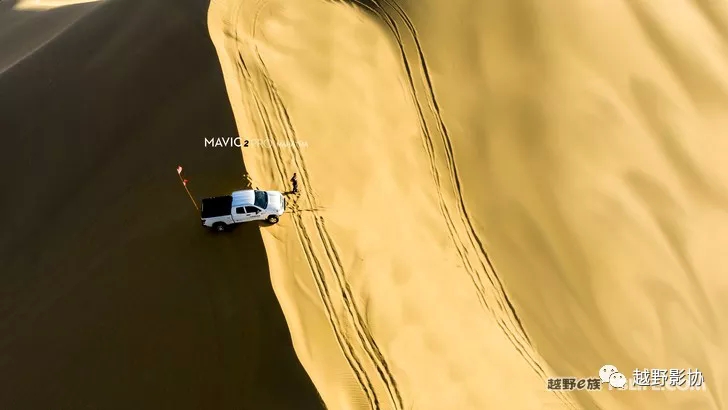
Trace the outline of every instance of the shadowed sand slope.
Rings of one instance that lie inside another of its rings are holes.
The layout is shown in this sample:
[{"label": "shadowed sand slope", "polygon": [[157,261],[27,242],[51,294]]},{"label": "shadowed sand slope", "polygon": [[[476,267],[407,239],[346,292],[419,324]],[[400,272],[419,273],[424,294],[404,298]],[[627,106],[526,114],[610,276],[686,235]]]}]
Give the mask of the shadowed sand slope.
[{"label": "shadowed sand slope", "polygon": [[[637,408],[716,409],[726,407],[726,266],[720,263],[728,237],[724,128],[727,124],[725,10],[710,2],[681,2],[668,10],[642,2],[577,2],[567,8],[534,1],[422,1],[411,9],[385,0],[350,4],[312,0],[270,1],[212,0],[208,20],[240,134],[258,143],[242,150],[246,165],[258,185],[285,190],[293,172],[298,172],[302,193],[289,197],[291,208],[279,224],[263,232],[274,287],[291,330],[296,352],[330,409]],[[584,392],[557,394],[546,390],[546,376],[593,377],[608,362],[630,377],[634,368],[699,368],[704,374],[707,391],[679,392]]]},{"label": "shadowed sand slope", "polygon": [[[0,211],[5,219],[0,234],[0,409],[321,409],[316,391],[295,356],[281,310],[272,291],[262,242],[256,227],[244,227],[228,237],[210,235],[200,227],[198,215],[180,185],[174,169],[181,161],[195,195],[213,195],[239,188],[243,183],[239,149],[203,149],[203,138],[235,134],[235,126],[217,59],[205,26],[207,1],[146,2],[110,1],[86,14],[60,35],[0,75]],[[46,19],[3,8],[2,21]],[[26,38],[3,25],[0,45]],[[48,12],[63,18],[71,13],[60,9]],[[32,33],[51,38],[37,26]]]}]

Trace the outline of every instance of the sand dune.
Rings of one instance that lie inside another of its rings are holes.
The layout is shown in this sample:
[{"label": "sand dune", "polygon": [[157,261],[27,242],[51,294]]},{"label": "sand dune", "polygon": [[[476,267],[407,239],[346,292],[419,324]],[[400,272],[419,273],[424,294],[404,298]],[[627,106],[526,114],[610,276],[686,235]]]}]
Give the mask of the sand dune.
[{"label": "sand dune", "polygon": [[[357,0],[352,2],[309,0],[181,0],[162,2],[55,0],[0,0],[0,193],[0,212],[6,216],[0,235],[0,409],[71,408],[320,409],[311,380],[329,409],[723,409],[728,391],[727,355],[728,269],[722,262],[728,242],[728,168],[724,164],[728,118],[728,9],[723,2],[699,0],[658,3],[644,1],[551,3],[531,0]],[[203,140],[236,132],[252,143],[241,154],[255,185],[288,191],[288,179],[297,171],[301,189],[278,226],[243,226],[226,238],[205,233],[172,170],[182,161],[196,196],[217,195],[243,186],[240,151],[204,149]],[[629,376],[635,368],[701,369],[707,388],[702,392],[647,391],[549,392],[547,376],[593,377],[608,362]]]},{"label": "sand dune", "polygon": [[[240,134],[265,143],[242,149],[246,166],[259,185],[285,189],[292,172],[299,172],[303,189],[287,219],[263,232],[274,288],[285,313],[298,356],[330,409],[626,408],[723,408],[728,384],[725,373],[726,269],[720,262],[726,236],[725,168],[721,162],[725,116],[725,10],[710,2],[680,3],[668,9],[641,3],[576,3],[569,8],[528,1],[425,1],[409,8],[387,1],[350,4],[312,0],[278,1],[213,0],[207,18]],[[699,368],[705,375],[707,392],[546,392],[546,376],[592,377],[608,362],[629,376],[635,368]]]}]

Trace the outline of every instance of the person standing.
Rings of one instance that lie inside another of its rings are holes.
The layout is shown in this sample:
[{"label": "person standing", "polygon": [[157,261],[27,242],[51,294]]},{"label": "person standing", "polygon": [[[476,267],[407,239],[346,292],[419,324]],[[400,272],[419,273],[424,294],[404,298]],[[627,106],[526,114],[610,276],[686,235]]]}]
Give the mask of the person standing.
[{"label": "person standing", "polygon": [[298,187],[297,174],[295,173],[294,172],[293,176],[290,181],[291,181],[292,185],[292,192],[293,194],[297,194],[298,192]]}]

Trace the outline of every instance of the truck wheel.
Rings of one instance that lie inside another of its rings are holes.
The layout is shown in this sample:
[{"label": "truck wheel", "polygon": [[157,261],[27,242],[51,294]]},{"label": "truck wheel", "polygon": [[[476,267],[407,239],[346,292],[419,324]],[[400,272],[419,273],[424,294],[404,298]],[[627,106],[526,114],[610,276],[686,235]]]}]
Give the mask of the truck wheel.
[{"label": "truck wheel", "polygon": [[212,225],[212,229],[217,232],[223,232],[225,231],[227,227],[225,223],[219,222]]},{"label": "truck wheel", "polygon": [[272,224],[274,224],[278,222],[279,220],[278,216],[274,215],[271,215],[267,217],[267,221]]}]

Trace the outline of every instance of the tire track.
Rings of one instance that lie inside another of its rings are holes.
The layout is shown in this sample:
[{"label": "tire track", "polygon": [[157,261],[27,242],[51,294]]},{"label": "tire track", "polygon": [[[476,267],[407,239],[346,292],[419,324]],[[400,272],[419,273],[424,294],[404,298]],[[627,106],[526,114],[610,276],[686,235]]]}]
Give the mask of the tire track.
[{"label": "tire track", "polygon": [[422,135],[422,144],[428,157],[428,162],[432,178],[435,185],[438,196],[438,205],[441,213],[446,223],[450,237],[455,247],[459,257],[475,286],[480,303],[485,308],[495,315],[495,312],[487,305],[484,295],[484,288],[478,279],[470,262],[466,255],[467,250],[460,241],[457,232],[446,203],[442,194],[443,187],[440,181],[440,173],[437,167],[436,155],[432,137],[426,123],[425,117],[416,95],[412,71],[411,67],[407,58],[401,35],[393,19],[385,13],[375,9],[358,0],[352,0],[357,4],[367,9],[381,18],[390,29],[396,40],[402,57],[403,66],[407,74],[408,80],[410,85],[409,90],[410,95],[417,111],[419,124]]},{"label": "tire track", "polygon": [[475,275],[474,270],[469,260],[466,256],[467,249],[463,245],[458,238],[457,231],[442,193],[443,189],[441,182],[440,172],[437,166],[434,144],[415,90],[414,80],[414,76],[408,59],[407,59],[403,41],[395,22],[389,15],[382,11],[372,8],[360,1],[354,0],[359,5],[366,8],[380,17],[390,29],[395,38],[400,51],[404,68],[408,78],[409,86],[409,92],[416,109],[422,137],[422,143],[428,157],[428,163],[438,197],[438,205],[441,213],[446,223],[450,237],[455,246],[456,250],[461,261],[464,265],[476,288],[481,305],[495,315],[495,312],[486,304],[484,296],[484,288]]},{"label": "tire track", "polygon": [[507,294],[500,278],[497,274],[483,243],[476,231],[466,208],[462,191],[461,182],[454,158],[454,152],[450,136],[442,117],[440,108],[434,93],[434,89],[419,38],[413,24],[406,14],[397,3],[389,0],[382,0],[393,6],[407,26],[415,43],[421,69],[423,70],[423,77],[426,82],[426,90],[428,94],[428,103],[432,112],[436,119],[436,123],[446,152],[448,169],[453,186],[455,190],[460,215],[468,230],[468,236],[472,246],[478,250],[478,254],[482,268],[487,274],[491,284],[498,286],[499,296],[504,300],[513,319],[517,324],[523,336],[530,345],[532,343]]},{"label": "tire track", "polygon": [[[437,160],[432,136],[427,125],[424,113],[417,97],[413,71],[405,50],[403,40],[395,21],[382,9],[375,9],[357,0],[353,0],[359,5],[366,8],[380,17],[387,25],[397,41],[405,71],[407,75],[409,84],[409,91],[417,112],[423,139],[423,145],[427,153],[431,172],[438,196],[438,204],[442,215],[446,223],[450,237],[455,247],[460,259],[474,284],[480,304],[496,318],[500,327],[522,356],[528,360],[529,356],[524,350],[523,345],[514,340],[515,334],[509,330],[501,318],[486,301],[485,288],[470,260],[468,250],[465,244],[460,240],[460,236],[451,215],[450,210],[442,193],[443,189],[440,173],[437,166]],[[531,366],[538,372],[542,370],[536,361],[531,360]],[[496,299],[503,310],[502,302]]]},{"label": "tire track", "polygon": [[[431,133],[427,124],[414,81],[412,67],[405,49],[404,42],[395,19],[378,0],[370,0],[374,7],[366,4],[361,0],[350,0],[378,16],[388,27],[395,38],[408,80],[411,95],[417,111],[423,133],[424,143],[435,185],[437,189],[441,212],[446,222],[451,238],[472,281],[481,305],[493,315],[499,325],[516,349],[536,373],[544,380],[547,376],[535,356],[535,350],[530,339],[507,294],[500,278],[496,271],[481,239],[477,233],[465,205],[460,178],[454,158],[454,152],[450,136],[441,114],[440,108],[434,93],[434,89],[419,37],[412,22],[396,1],[382,0],[384,4],[390,7],[406,26],[414,45],[426,92],[428,107],[434,118],[444,151],[447,171],[456,201],[456,213],[464,227],[471,251],[476,255],[480,269],[484,273],[496,294],[494,299],[506,317],[518,330],[512,330],[501,316],[496,314],[486,301],[485,287],[480,274],[469,261],[470,252],[467,245],[461,241],[460,236],[451,215],[451,211],[444,198]],[[566,405],[575,406],[566,395],[558,391],[557,395]]]},{"label": "tire track", "polygon": [[[371,408],[377,410],[381,408],[376,392],[372,383],[343,331],[345,327],[336,313],[333,304],[330,291],[326,282],[323,268],[315,253],[313,242],[304,227],[303,217],[299,214],[292,215],[297,236],[302,245],[310,269],[313,274],[316,286],[325,308],[325,312],[338,343],[348,364],[352,370],[360,386],[364,392]],[[263,125],[265,138],[270,141],[274,135],[271,118],[256,91],[255,83],[242,55],[238,49],[240,42],[238,35],[238,20],[239,14],[235,13],[233,22],[235,46],[237,54],[236,66],[238,70],[239,77],[244,79],[249,85],[249,90],[260,120]],[[280,178],[285,181],[287,175],[282,162],[280,152],[272,156]]]},{"label": "tire track", "polygon": [[[352,357],[348,361],[355,373],[360,384],[367,395],[371,406],[375,409],[380,409],[380,405],[373,385],[361,363],[356,357],[353,346],[349,342],[344,332],[340,330],[346,328],[337,315],[332,300],[331,293],[326,282],[324,270],[319,260],[316,256],[312,240],[305,228],[303,219],[300,214],[292,214],[297,235],[302,245],[319,291],[326,308],[327,314],[338,341],[347,358]],[[268,141],[274,140],[270,116],[258,96],[254,96],[254,101],[264,123],[266,130],[264,134]],[[286,180],[286,172],[279,153],[273,156],[277,171],[282,181]]]},{"label": "tire track", "polygon": [[[481,267],[493,287],[497,287],[499,293],[495,299],[501,309],[506,312],[504,301],[508,305],[511,318],[517,325],[520,331],[520,336],[524,338],[526,343],[531,344],[523,326],[504,290],[502,283],[497,275],[488,255],[473,226],[464,204],[460,180],[455,164],[452,146],[448,131],[441,116],[439,106],[434,96],[434,91],[425,59],[417,34],[413,25],[402,9],[394,1],[382,0],[388,5],[394,9],[407,27],[418,54],[418,60],[427,93],[427,102],[431,112],[435,118],[438,129],[446,155],[447,173],[456,198],[458,215],[465,226],[471,249],[476,249]],[[375,1],[390,24],[397,32],[397,37],[403,60],[407,66],[411,66],[395,21],[377,1]],[[472,278],[476,288],[484,297],[485,287],[477,271],[472,271]],[[422,116],[422,111],[414,82],[411,77],[412,69],[407,70],[410,77],[410,84],[418,111]],[[450,208],[446,205],[449,220],[453,224]],[[461,243],[465,254],[469,254],[467,246]],[[432,135],[428,130],[427,138],[431,139]],[[459,235],[455,235],[457,241],[460,241]],[[523,343],[519,343],[520,347],[524,348]],[[420,120],[426,124],[424,117]]]},{"label": "tire track", "polygon": [[[345,275],[345,271],[332,237],[324,225],[323,218],[317,212],[313,211],[314,222],[336,280],[342,292],[343,301],[363,349],[374,365],[389,394],[390,398],[396,409],[400,410],[404,407],[400,391],[385,359],[356,306],[355,298]],[[276,110],[277,118],[283,129],[283,137],[294,147],[298,147],[296,134],[289,114],[262,58],[256,46],[253,46],[257,61],[261,69],[269,98]],[[299,149],[293,149],[293,160],[298,170],[306,180],[311,180],[303,157]],[[315,193],[307,183],[303,191],[310,204],[312,209],[320,209]],[[252,27],[252,37],[255,38],[259,10],[255,15]],[[286,173],[280,177],[283,183],[287,182]],[[277,155],[281,157],[280,150],[275,150]]]},{"label": "tire track", "polygon": [[[346,310],[364,350],[374,365],[389,394],[395,408],[399,410],[403,409],[403,401],[398,386],[380,349],[368,329],[357,306],[350,286],[346,278],[345,271],[332,237],[325,226],[323,217],[313,210],[314,223],[338,285],[342,291],[342,297]],[[269,97],[275,106],[278,119],[283,126],[285,139],[295,147],[298,141],[290,117],[262,58],[256,49],[258,63],[262,69]],[[305,180],[311,180],[303,157],[299,149],[293,149],[293,160],[298,170]],[[302,190],[314,210],[319,208],[315,194],[307,183]],[[282,180],[285,184],[286,178],[282,176]]]}]

